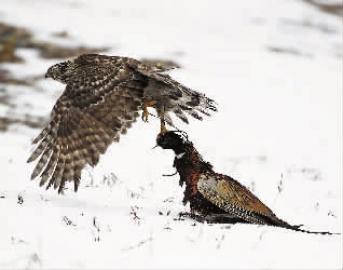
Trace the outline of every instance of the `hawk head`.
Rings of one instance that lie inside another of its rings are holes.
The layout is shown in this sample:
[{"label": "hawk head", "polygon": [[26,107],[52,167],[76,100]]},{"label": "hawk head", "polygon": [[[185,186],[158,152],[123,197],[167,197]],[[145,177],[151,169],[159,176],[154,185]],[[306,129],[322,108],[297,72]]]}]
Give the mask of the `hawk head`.
[{"label": "hawk head", "polygon": [[62,62],[54,65],[50,67],[47,71],[45,75],[45,78],[51,78],[58,81],[63,83],[67,83],[72,74],[76,67],[76,66],[73,61],[67,60],[69,61]]}]

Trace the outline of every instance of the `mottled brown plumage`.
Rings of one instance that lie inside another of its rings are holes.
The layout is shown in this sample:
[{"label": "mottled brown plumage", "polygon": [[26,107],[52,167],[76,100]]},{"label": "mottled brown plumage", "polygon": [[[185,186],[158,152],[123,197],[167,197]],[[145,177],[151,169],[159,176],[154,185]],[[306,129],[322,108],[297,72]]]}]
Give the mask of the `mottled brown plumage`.
[{"label": "mottled brown plumage", "polygon": [[173,112],[181,119],[187,123],[185,112],[198,119],[202,119],[198,112],[208,115],[207,110],[216,110],[212,100],[199,93],[188,88],[175,81],[169,75],[162,73],[169,70],[161,66],[147,65],[131,58],[91,54],[87,54],[68,61],[57,64],[48,69],[46,76],[66,84],[66,89],[53,108],[50,121],[34,141],[37,145],[27,162],[40,158],[30,178],[40,177],[40,185],[47,183],[47,188],[52,186],[61,193],[67,181],[74,182],[74,188],[76,192],[80,181],[82,169],[87,165],[95,166],[98,162],[100,154],[103,154],[113,141],[119,141],[119,136],[125,133],[137,119],[140,110],[144,109],[144,103],[154,107],[161,118],[171,124],[171,120],[168,113]]},{"label": "mottled brown plumage", "polygon": [[245,187],[229,176],[217,173],[213,169],[211,164],[203,160],[201,156],[185,134],[181,132],[170,131],[163,134],[159,134],[157,138],[157,145],[165,149],[172,149],[175,153],[174,165],[180,176],[180,185],[186,184],[183,203],[185,204],[189,202],[192,216],[198,219],[200,217],[194,214],[200,214],[206,221],[213,222],[242,222],[265,225],[275,226],[308,233],[332,234],[328,232],[312,232],[300,229],[299,226],[291,225],[277,217],[270,208],[263,203],[252,193]]}]

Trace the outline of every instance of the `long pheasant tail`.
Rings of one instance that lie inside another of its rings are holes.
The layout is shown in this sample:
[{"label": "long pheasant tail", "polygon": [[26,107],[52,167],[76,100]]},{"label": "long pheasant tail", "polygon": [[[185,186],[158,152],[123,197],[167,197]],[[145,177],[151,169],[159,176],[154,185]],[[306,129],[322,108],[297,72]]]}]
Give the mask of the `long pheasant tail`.
[{"label": "long pheasant tail", "polygon": [[286,227],[282,227],[288,229],[295,231],[311,234],[315,234],[328,235],[341,235],[341,233],[335,233],[327,231],[313,231],[305,230],[298,227],[300,226],[294,226],[290,225]]},{"label": "long pheasant tail", "polygon": [[330,235],[340,235],[340,233],[334,233],[326,231],[311,231],[302,229],[300,228],[304,225],[291,225],[281,219],[274,216],[272,217],[268,217],[272,219],[272,223],[270,223],[270,225],[287,229],[300,232],[311,234],[315,234]]}]

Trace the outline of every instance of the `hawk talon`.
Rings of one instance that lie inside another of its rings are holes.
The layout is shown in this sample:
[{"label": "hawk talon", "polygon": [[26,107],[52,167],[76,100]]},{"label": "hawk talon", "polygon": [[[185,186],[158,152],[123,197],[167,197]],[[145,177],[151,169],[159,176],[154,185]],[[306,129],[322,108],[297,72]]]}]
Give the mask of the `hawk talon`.
[{"label": "hawk talon", "polygon": [[168,130],[166,129],[165,114],[165,107],[163,106],[162,112],[161,110],[159,117],[160,116],[161,123],[160,126],[161,124],[160,129],[160,134],[165,134]]},{"label": "hawk talon", "polygon": [[142,120],[147,123],[148,121],[148,119],[149,113],[147,108],[149,107],[153,107],[156,103],[156,101],[152,100],[148,101],[144,101],[143,104],[142,108],[143,106]]},{"label": "hawk talon", "polygon": [[144,106],[143,110],[142,117],[141,117],[144,122],[148,123],[149,113],[146,106],[145,108]]},{"label": "hawk talon", "polygon": [[166,129],[165,121],[163,120],[161,120],[161,124],[160,131],[161,134],[166,134],[164,133],[168,132],[167,127]]}]

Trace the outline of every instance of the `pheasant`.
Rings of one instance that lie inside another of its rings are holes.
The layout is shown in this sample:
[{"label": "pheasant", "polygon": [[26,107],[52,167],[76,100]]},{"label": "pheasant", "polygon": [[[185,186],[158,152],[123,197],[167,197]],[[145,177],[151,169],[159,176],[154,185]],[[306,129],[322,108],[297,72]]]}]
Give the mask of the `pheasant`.
[{"label": "pheasant", "polygon": [[218,223],[234,223],[239,222],[274,226],[307,233],[334,234],[329,232],[314,232],[300,229],[301,225],[291,225],[276,216],[271,209],[262,202],[256,196],[240,183],[229,176],[217,173],[213,169],[212,165],[208,162],[204,161],[202,157],[184,133],[180,131],[168,131],[157,136],[157,145],[165,149],[169,149],[173,150],[176,156],[174,160],[174,165],[180,177],[179,186],[186,185],[183,202],[185,204],[190,203],[190,208],[191,212],[189,215],[197,220]]}]

